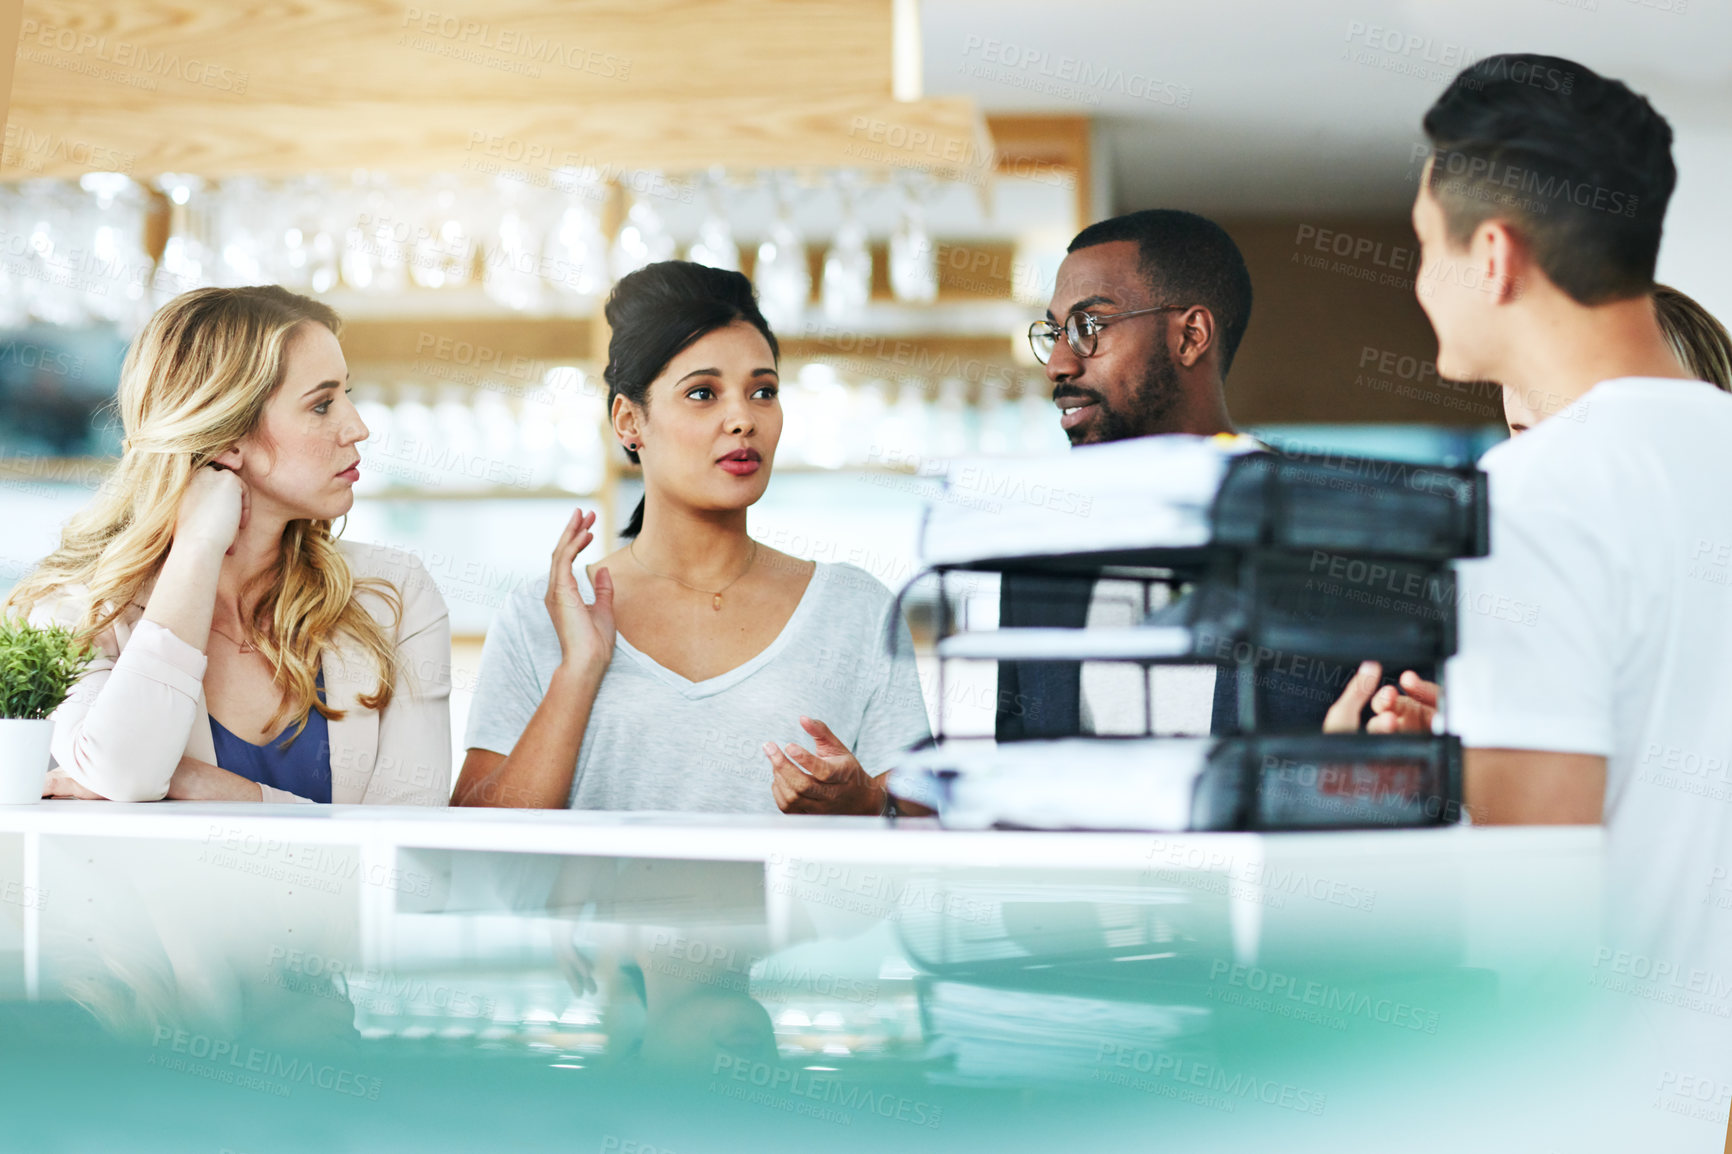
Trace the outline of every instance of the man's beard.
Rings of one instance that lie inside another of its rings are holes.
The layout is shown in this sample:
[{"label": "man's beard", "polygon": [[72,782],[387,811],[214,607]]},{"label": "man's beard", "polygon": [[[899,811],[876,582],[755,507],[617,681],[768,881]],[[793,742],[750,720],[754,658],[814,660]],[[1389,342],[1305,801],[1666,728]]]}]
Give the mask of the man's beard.
[{"label": "man's beard", "polygon": [[[1113,442],[1163,431],[1161,427],[1177,406],[1181,393],[1176,367],[1165,342],[1155,345],[1155,354],[1122,411],[1111,407],[1102,394],[1065,381],[1054,387],[1054,400],[1067,396],[1083,397],[1094,402],[1098,410],[1093,420],[1078,428],[1065,430],[1072,444]],[[1078,436],[1086,436],[1088,441],[1079,441]]]}]

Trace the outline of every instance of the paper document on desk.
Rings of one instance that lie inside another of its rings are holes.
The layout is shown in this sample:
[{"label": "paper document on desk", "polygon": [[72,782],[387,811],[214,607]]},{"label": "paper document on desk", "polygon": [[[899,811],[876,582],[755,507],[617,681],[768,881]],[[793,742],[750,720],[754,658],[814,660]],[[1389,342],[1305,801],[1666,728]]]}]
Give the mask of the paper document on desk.
[{"label": "paper document on desk", "polygon": [[971,458],[954,461],[946,473],[944,495],[931,503],[921,535],[921,558],[928,565],[960,564],[976,560],[1163,547],[1190,548],[1207,544],[1211,534],[1210,510],[1232,459],[1260,448],[1252,438],[1167,435],[1078,448],[1065,455],[1015,459]]}]

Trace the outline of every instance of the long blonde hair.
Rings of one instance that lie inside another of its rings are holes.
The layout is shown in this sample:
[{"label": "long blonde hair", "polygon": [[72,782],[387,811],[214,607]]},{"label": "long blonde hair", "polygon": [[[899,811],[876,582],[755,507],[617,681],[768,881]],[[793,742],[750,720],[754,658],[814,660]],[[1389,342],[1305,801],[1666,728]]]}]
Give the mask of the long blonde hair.
[{"label": "long blonde hair", "polygon": [[[71,587],[83,586],[90,600],[78,628],[88,641],[110,627],[157,574],[171,546],[180,502],[192,474],[259,428],[267,403],[284,379],[287,346],[301,325],[318,324],[338,335],[342,323],[332,308],[276,286],[198,289],[179,296],[155,313],[129,350],[121,371],[117,398],[125,434],[121,459],[89,504],[67,522],[58,548],[12,591],[5,604],[23,613]],[[402,595],[380,578],[357,581],[336,545],[329,520],[300,520],[286,525],[277,564],[254,579],[242,596],[260,591],[251,618],[242,622],[245,640],[270,660],[283,700],[269,727],[297,717],[297,737],[315,708],[329,720],[344,716],[319,698],[320,651],[340,634],[353,639],[373,660],[380,676],[377,690],[357,700],[367,709],[382,709],[390,701],[399,666],[391,636],[354,596],[358,588],[377,591],[401,621]]]}]

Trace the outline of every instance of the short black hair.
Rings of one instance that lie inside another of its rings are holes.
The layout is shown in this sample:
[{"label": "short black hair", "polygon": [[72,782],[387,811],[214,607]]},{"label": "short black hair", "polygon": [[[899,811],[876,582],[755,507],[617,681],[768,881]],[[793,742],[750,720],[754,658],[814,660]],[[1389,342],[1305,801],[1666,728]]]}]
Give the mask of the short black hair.
[{"label": "short black hair", "polygon": [[1224,379],[1249,322],[1252,305],[1252,282],[1240,249],[1222,226],[1202,216],[1181,210],[1151,209],[1118,216],[1089,225],[1071,241],[1068,252],[1115,241],[1133,240],[1139,245],[1139,269],[1160,304],[1200,304],[1211,311],[1219,330],[1221,374]]},{"label": "short black hair", "polygon": [[1423,118],[1423,127],[1432,147],[1429,187],[1442,206],[1450,240],[1463,246],[1481,223],[1494,217],[1507,223],[1527,242],[1545,275],[1573,299],[1587,306],[1651,293],[1665,211],[1676,182],[1670,125],[1648,102],[1625,85],[1567,59],[1534,54],[1503,54],[1482,59],[1460,72]]}]

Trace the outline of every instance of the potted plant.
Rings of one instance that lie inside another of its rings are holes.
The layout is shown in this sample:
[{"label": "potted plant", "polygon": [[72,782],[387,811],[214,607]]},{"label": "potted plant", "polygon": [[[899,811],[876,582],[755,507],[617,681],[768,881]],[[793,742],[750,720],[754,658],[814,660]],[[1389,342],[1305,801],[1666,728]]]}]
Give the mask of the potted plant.
[{"label": "potted plant", "polygon": [[71,688],[95,657],[95,651],[80,641],[74,631],[61,626],[35,627],[22,620],[0,618],[0,804],[27,804],[39,801],[49,765],[53,723],[47,717],[62,704]]}]

